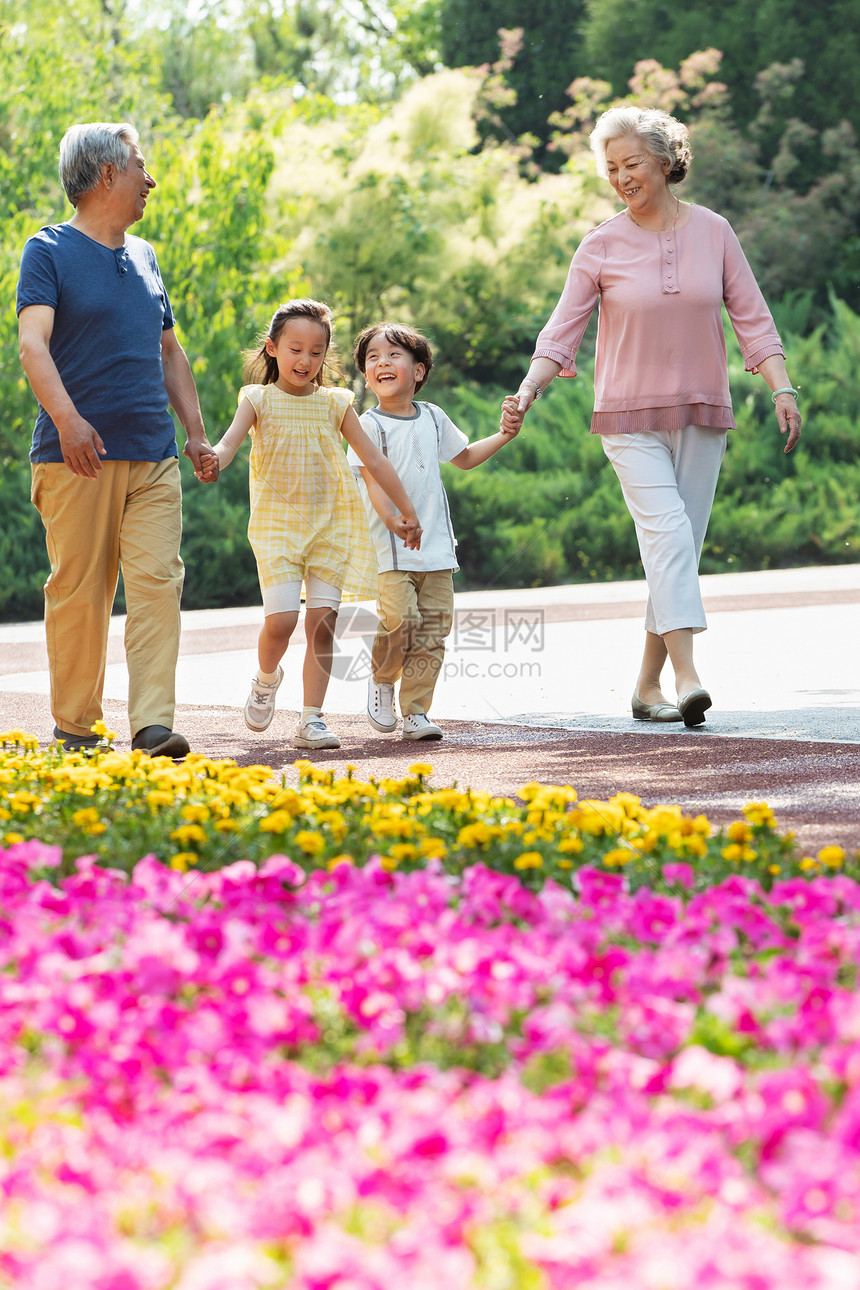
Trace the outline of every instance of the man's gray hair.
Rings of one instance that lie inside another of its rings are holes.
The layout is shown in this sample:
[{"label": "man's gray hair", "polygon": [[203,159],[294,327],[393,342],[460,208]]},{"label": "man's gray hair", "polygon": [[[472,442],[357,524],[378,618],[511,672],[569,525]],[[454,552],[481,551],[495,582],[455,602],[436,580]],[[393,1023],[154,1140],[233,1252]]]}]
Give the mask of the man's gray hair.
[{"label": "man's gray hair", "polygon": [[123,172],[127,169],[131,146],[137,144],[139,135],[131,123],[110,123],[98,122],[72,125],[61,140],[59,156],[59,173],[61,182],[71,205],[76,206],[81,195],[96,187],[100,179],[103,164],[109,163]]}]

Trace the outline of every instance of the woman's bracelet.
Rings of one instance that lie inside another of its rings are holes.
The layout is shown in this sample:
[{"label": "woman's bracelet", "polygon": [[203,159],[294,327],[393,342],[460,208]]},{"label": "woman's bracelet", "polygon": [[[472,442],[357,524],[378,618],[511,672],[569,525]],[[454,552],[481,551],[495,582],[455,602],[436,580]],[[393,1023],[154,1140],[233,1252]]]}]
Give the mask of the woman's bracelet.
[{"label": "woman's bracelet", "polygon": [[792,387],[783,387],[772,392],[772,402],[775,404],[777,396],[784,393],[788,393],[792,395],[797,399],[798,395],[798,391]]},{"label": "woman's bracelet", "polygon": [[526,376],[521,383],[529,383],[535,388],[535,400],[538,400],[542,396],[543,390],[534,380]]}]

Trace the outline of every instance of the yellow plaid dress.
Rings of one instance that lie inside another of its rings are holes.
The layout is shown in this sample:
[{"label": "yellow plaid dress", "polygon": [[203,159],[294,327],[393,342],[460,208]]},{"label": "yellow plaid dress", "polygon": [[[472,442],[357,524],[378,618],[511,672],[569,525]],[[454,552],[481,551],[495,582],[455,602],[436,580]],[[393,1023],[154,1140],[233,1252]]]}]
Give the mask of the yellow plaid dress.
[{"label": "yellow plaid dress", "polygon": [[255,555],[262,591],[314,575],[343,591],[345,598],[369,599],[377,594],[377,565],[364,507],[342,447],[341,427],[346,410],[354,400],[352,391],[321,386],[308,396],[290,395],[273,384],[243,386],[238,398],[247,397],[256,411],[256,424],[251,430],[249,540]]}]

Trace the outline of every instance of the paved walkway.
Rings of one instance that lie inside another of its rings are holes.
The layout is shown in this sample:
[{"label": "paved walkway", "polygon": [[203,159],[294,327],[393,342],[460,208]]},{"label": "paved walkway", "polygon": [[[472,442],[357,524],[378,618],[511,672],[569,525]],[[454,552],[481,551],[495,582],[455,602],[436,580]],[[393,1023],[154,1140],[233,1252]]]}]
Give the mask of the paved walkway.
[{"label": "paved walkway", "polygon": [[[375,734],[363,719],[369,652],[375,618],[372,604],[343,607],[326,716],[344,740],[341,751],[313,754],[313,760],[342,770],[349,763],[362,775],[399,775],[415,760],[431,762],[437,784],[454,782],[511,793],[528,780],[574,784],[581,796],[601,797],[619,789],[637,793],[646,801],[675,800],[718,821],[734,817],[746,800],[768,799],[784,827],[795,827],[808,847],[832,840],[856,848],[860,837],[860,565],[702,577],[710,628],[697,641],[697,663],[715,701],[704,728],[693,731],[632,721],[629,702],[641,647],[645,591],[644,582],[458,593],[454,628],[432,714],[447,730],[443,744],[414,744]],[[279,713],[264,736],[246,730],[240,715],[256,660],[255,647],[262,611],[250,609],[186,612],[177,681],[177,722],[200,752],[283,768],[288,776],[299,753],[289,745],[301,691],[302,647],[288,650]],[[0,625],[0,730],[19,726],[46,742],[52,734],[43,625]],[[106,717],[125,746],[127,681],[122,646],[123,619],[112,622],[105,692]]]}]

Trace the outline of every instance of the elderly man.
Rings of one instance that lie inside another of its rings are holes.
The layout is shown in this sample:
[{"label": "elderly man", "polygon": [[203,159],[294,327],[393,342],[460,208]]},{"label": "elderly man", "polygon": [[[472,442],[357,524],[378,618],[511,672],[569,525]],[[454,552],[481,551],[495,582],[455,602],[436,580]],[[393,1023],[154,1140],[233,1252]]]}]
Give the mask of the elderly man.
[{"label": "elderly man", "polygon": [[175,321],[151,245],[125,231],[141,219],[156,183],[147,170],[134,127],[126,123],[94,123],[71,126],[60,144],[60,179],[75,212],[68,222],[42,229],[25,243],[17,295],[21,361],[39,406],[31,447],[32,499],[44,523],[51,572],[45,588],[45,616],[55,740],[68,749],[87,749],[99,741],[90,729],[101,717],[109,621],[121,565],[127,604],[125,646],[129,677],[128,711],[133,748],[179,759],[189,751],[187,740],[173,729],[183,567],[180,557],[181,490],[172,406],[186,434],[185,454],[199,471],[201,453],[209,449],[189,362],[174,332]]}]

